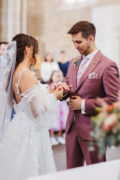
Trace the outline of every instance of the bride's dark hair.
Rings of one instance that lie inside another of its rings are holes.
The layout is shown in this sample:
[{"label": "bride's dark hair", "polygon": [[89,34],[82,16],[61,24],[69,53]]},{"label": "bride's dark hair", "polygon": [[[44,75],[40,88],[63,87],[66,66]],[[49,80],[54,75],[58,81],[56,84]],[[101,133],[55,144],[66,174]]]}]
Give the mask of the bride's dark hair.
[{"label": "bride's dark hair", "polygon": [[12,40],[12,41],[16,41],[17,45],[17,49],[16,62],[16,68],[23,59],[24,57],[24,51],[26,46],[31,47],[29,46],[33,45],[33,57],[35,60],[36,61],[35,55],[38,51],[38,42],[35,38],[31,36],[26,34],[21,33],[16,35],[15,35]]}]

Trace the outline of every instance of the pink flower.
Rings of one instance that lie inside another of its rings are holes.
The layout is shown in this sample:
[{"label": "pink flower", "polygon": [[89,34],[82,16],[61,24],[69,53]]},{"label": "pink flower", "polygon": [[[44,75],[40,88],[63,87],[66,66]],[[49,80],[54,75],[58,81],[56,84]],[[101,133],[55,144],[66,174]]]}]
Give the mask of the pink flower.
[{"label": "pink flower", "polygon": [[103,130],[107,132],[108,131],[115,127],[118,123],[118,118],[116,114],[110,114],[105,120],[103,124]]}]

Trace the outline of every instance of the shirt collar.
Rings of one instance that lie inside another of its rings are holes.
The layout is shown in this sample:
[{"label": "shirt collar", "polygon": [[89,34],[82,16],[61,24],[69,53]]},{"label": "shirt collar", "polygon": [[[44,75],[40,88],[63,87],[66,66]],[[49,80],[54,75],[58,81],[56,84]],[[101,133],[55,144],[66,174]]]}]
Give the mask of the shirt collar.
[{"label": "shirt collar", "polygon": [[96,50],[86,56],[85,57],[90,60],[92,60],[94,56],[95,56],[99,49],[96,49]]}]

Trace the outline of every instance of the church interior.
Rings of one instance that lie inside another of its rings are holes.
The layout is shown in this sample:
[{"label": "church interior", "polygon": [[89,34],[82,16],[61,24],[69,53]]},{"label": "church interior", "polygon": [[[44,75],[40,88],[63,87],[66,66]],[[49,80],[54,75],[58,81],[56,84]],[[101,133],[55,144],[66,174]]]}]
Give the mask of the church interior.
[{"label": "church interior", "polygon": [[[33,70],[36,74],[37,78],[41,81],[41,65],[44,61],[45,55],[48,52],[52,53],[56,62],[60,61],[59,60],[60,53],[62,50],[66,52],[66,56],[69,61],[73,58],[80,55],[74,47],[71,37],[68,33],[68,31],[72,26],[74,24],[79,21],[89,21],[93,23],[96,27],[96,37],[95,39],[98,50],[99,49],[108,57],[114,61],[118,66],[120,71],[120,0],[0,0],[0,41],[4,41],[11,42],[13,36],[19,33],[23,33],[31,35],[37,39],[39,44],[39,52],[36,63],[33,67]],[[58,171],[62,171],[66,169],[66,160],[65,147],[64,143],[53,147],[53,151],[56,165]],[[108,152],[109,159],[116,159],[120,158],[120,148],[119,151]],[[51,176],[51,179],[58,178],[57,176]],[[46,175],[46,178],[43,177],[43,180],[50,179]],[[63,172],[63,177],[65,177],[64,174]],[[72,180],[72,175],[70,179]],[[89,180],[94,180],[93,178]],[[35,180],[34,179],[29,180]]]}]

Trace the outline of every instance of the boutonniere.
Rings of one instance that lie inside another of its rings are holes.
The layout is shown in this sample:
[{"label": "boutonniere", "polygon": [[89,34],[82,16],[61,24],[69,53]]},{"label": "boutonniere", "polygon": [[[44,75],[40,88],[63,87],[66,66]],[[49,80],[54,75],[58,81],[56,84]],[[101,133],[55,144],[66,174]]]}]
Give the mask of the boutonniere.
[{"label": "boutonniere", "polygon": [[73,65],[74,69],[75,69],[79,62],[79,60],[77,58],[73,63]]}]

